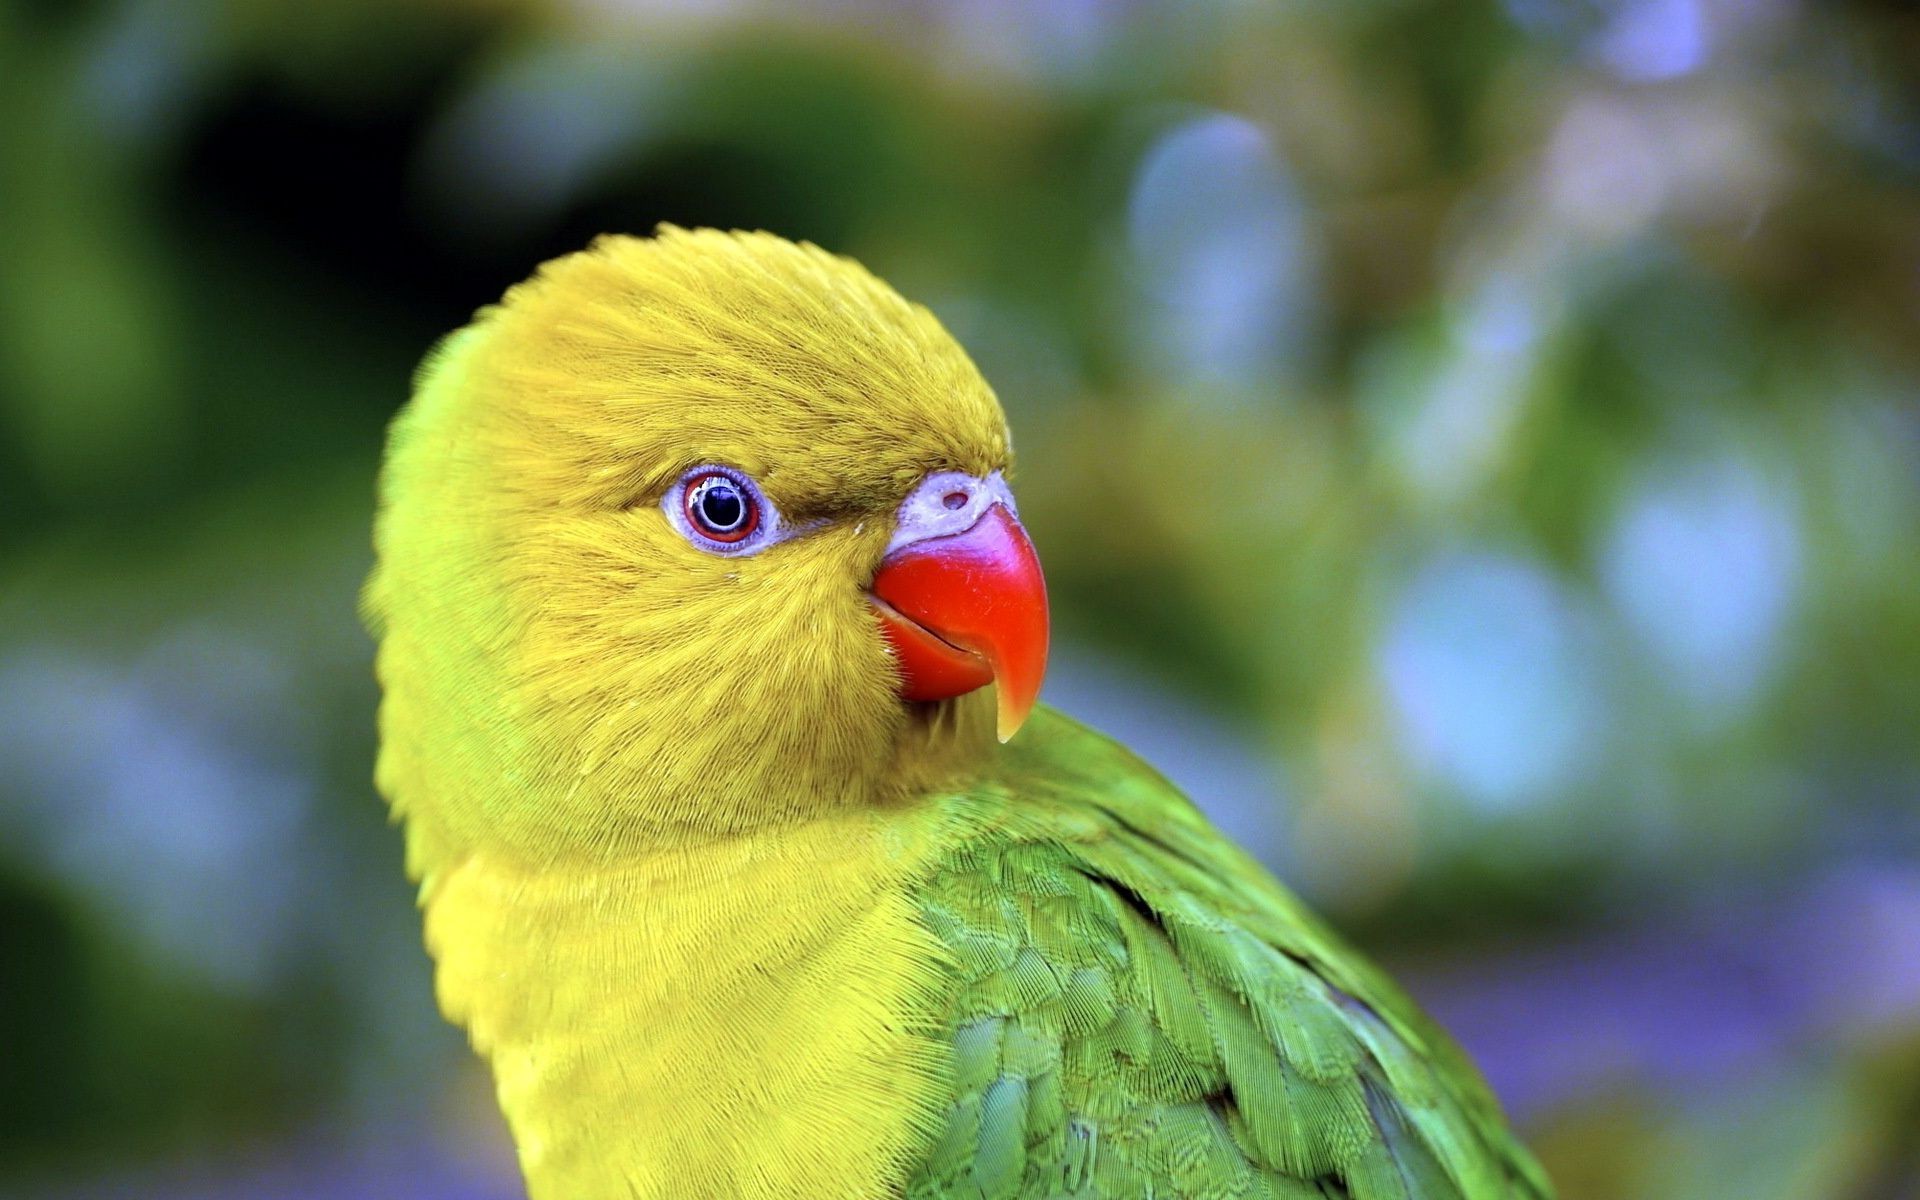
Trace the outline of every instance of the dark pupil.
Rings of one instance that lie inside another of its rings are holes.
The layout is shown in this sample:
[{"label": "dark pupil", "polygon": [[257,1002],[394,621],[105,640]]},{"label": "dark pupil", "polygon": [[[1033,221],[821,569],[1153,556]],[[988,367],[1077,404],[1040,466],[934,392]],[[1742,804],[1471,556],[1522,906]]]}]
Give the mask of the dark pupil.
[{"label": "dark pupil", "polygon": [[699,504],[701,515],[709,526],[720,531],[728,531],[739,525],[745,514],[744,504],[741,497],[732,485],[724,483],[715,483],[703,492]]}]

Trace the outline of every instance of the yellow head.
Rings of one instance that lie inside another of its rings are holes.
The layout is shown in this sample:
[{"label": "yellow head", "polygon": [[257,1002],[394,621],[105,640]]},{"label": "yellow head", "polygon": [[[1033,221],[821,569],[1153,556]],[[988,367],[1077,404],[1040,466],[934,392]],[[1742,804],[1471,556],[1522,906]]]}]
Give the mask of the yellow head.
[{"label": "yellow head", "polygon": [[366,611],[381,641],[381,789],[409,819],[410,859],[427,871],[442,852],[475,844],[535,856],[595,855],[666,839],[686,841],[796,818],[839,805],[882,802],[952,757],[991,746],[992,707],[977,695],[946,701],[935,714],[902,700],[901,667],[868,591],[930,474],[995,489],[1010,456],[1004,418],[990,388],[938,322],[852,262],[771,236],[663,228],[655,239],[611,237],[546,266],[430,354],[391,436]]}]

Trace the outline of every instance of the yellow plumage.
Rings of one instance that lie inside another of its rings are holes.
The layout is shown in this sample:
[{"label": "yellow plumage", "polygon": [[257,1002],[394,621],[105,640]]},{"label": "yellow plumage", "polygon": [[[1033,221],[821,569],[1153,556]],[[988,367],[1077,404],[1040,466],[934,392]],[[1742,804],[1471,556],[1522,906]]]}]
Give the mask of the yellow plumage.
[{"label": "yellow plumage", "polygon": [[[404,819],[444,1010],[490,1059],[535,1199],[694,1194],[741,1197],[863,1195],[928,1137],[941,1047],[899,1014],[925,1010],[938,952],[896,885],[916,869],[913,825],[881,817],[938,772],[950,748],[991,740],[987,699],[957,701],[951,725],[914,731],[893,695],[894,677],[858,586],[883,556],[898,498],[929,468],[985,473],[1006,466],[1007,439],[998,401],[936,320],[849,261],[771,237],[666,229],[655,239],[611,238],[547,266],[432,354],[393,433],[366,608],[381,637],[381,788]],[[701,554],[668,530],[654,502],[671,479],[698,462],[732,463],[754,475],[788,521],[823,525],[775,554],[729,560]]]},{"label": "yellow plumage", "polygon": [[938,948],[916,920],[900,884],[920,866],[871,815],[849,813],[775,835],[749,834],[689,850],[640,856],[630,866],[538,870],[476,854],[445,873],[428,893],[427,941],[437,961],[441,1007],[490,1061],[534,1197],[879,1195],[932,1137],[945,1055],[931,1022],[903,1025],[902,1013],[934,1013]]}]

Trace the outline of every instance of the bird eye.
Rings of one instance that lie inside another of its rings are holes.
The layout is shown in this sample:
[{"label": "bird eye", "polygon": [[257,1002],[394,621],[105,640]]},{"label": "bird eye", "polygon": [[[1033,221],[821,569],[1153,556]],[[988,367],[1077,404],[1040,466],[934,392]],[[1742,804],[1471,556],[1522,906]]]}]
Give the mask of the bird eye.
[{"label": "bird eye", "polygon": [[684,508],[689,522],[701,533],[715,540],[731,544],[746,539],[758,525],[758,507],[756,501],[728,476],[716,473],[703,476],[692,482],[685,491]]},{"label": "bird eye", "polygon": [[729,468],[708,466],[689,471],[667,498],[668,513],[679,518],[674,522],[693,544],[715,553],[734,554],[755,550],[771,531],[774,514],[757,487],[746,475]]}]

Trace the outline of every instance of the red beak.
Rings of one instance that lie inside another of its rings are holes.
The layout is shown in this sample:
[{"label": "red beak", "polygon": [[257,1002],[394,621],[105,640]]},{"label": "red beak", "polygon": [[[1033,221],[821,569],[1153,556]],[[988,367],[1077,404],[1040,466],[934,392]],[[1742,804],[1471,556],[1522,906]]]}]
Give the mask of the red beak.
[{"label": "red beak", "polygon": [[1021,524],[1003,504],[995,502],[965,531],[899,545],[883,561],[870,587],[886,638],[901,670],[900,697],[920,702],[956,697],[993,682],[997,687],[999,740],[1006,743],[1023,724],[1037,699],[1045,671],[1049,626],[1044,580],[1036,553]]}]

